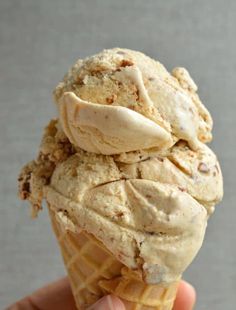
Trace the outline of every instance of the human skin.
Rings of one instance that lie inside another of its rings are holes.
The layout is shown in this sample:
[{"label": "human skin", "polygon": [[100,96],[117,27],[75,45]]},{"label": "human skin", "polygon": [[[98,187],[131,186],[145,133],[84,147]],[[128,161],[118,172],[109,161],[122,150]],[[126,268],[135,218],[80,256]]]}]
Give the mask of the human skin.
[{"label": "human skin", "polygon": [[[75,304],[69,283],[67,278],[64,278],[45,286],[19,301],[6,308],[6,310],[49,310],[53,309],[62,310],[68,309],[73,310],[77,310]],[[185,281],[181,281],[178,290],[176,298],[174,305],[173,310],[192,310],[195,303],[196,297],[195,289],[191,285]],[[123,303],[116,297],[111,295],[109,295],[102,298],[87,310],[125,310]]]}]

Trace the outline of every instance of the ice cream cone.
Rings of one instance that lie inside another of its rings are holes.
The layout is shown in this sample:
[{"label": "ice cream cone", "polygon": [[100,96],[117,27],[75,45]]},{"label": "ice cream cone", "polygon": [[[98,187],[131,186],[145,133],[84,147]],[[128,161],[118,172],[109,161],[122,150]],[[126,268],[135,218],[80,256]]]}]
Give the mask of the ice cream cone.
[{"label": "ice cream cone", "polygon": [[84,231],[74,232],[65,228],[58,220],[56,213],[51,210],[49,205],[49,212],[53,229],[57,238],[70,281],[73,293],[78,309],[85,309],[105,294],[99,284],[100,279],[111,279],[119,275],[123,266],[102,244],[90,234],[89,234]]},{"label": "ice cream cone", "polygon": [[31,202],[34,217],[42,208],[42,200],[47,200],[52,224],[59,243],[70,280],[72,289],[78,309],[85,309],[105,294],[114,294],[122,299],[127,309],[166,310],[172,309],[180,277],[193,260],[202,245],[209,216],[213,213],[216,203],[220,201],[223,195],[222,175],[216,155],[204,144],[211,141],[212,118],[197,95],[197,87],[185,68],[175,68],[171,74],[158,62],[139,52],[126,49],[116,48],[103,51],[96,55],[77,61],[54,90],[54,96],[58,109],[58,119],[51,121],[45,130],[37,158],[29,163],[23,168],[19,177],[19,196]]},{"label": "ice cream cone", "polygon": [[85,309],[104,295],[111,293],[121,298],[125,305],[126,309],[152,310],[168,310],[172,309],[173,304],[176,294],[178,282],[174,282],[167,287],[162,285],[150,285],[143,282],[141,272],[131,270],[126,267],[115,258],[111,252],[106,249],[102,243],[90,234],[84,231],[74,232],[66,228],[59,220],[56,213],[51,209],[50,205],[48,205],[52,226],[58,241],[71,284],[72,290],[78,309]]}]

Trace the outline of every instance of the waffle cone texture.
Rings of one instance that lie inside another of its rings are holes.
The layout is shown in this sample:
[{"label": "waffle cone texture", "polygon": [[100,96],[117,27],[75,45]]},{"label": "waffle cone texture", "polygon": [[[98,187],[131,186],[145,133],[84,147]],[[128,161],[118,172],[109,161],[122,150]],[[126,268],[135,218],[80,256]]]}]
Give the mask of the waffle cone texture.
[{"label": "waffle cone texture", "polygon": [[94,303],[103,296],[109,294],[114,294],[122,300],[127,310],[171,310],[175,299],[179,281],[172,283],[167,287],[161,284],[155,285],[151,285],[144,282],[140,271],[135,271],[128,268],[118,261],[108,249],[98,240],[92,235],[82,230],[78,232],[74,232],[65,227],[58,219],[56,214],[49,204],[48,206],[49,212],[53,229],[60,247],[60,248],[67,271],[75,301],[78,309],[81,310],[85,309]]}]

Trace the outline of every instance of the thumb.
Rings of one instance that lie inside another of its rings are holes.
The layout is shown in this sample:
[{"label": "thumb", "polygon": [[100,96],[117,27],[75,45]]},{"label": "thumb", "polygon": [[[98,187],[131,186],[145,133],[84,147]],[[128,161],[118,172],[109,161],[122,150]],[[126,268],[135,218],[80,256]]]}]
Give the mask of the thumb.
[{"label": "thumb", "polygon": [[123,304],[119,298],[113,295],[108,295],[106,296],[105,296],[99,300],[93,305],[88,308],[87,310],[125,310],[125,308]]}]

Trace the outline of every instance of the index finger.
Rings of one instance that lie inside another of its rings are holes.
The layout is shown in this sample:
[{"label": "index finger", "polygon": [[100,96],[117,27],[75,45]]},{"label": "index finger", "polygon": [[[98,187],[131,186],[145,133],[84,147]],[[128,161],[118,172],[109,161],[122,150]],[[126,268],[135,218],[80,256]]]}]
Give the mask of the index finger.
[{"label": "index finger", "polygon": [[192,310],[196,300],[196,294],[195,290],[190,284],[185,281],[182,280],[178,288],[177,294],[174,305],[173,310]]}]

